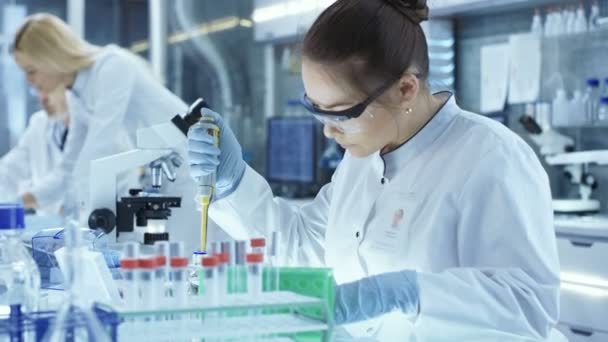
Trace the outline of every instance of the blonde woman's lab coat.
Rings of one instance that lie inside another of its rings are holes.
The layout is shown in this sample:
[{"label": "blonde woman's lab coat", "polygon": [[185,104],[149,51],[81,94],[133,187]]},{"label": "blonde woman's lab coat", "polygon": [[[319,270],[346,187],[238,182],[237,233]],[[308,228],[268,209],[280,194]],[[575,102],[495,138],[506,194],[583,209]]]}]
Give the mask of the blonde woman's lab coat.
[{"label": "blonde woman's lab coat", "polygon": [[547,175],[531,148],[507,128],[492,120],[460,110],[452,95],[445,105],[421,131],[397,150],[383,156],[377,153],[365,158],[355,158],[347,153],[330,183],[323,187],[313,202],[298,208],[281,199],[274,198],[268,183],[249,167],[237,190],[211,206],[211,218],[233,236],[265,234],[276,228],[282,235],[281,255],[285,264],[333,267],[338,285],[381,273],[408,269],[417,271],[420,293],[420,312],[410,316],[397,312],[345,327],[354,336],[372,336],[381,341],[407,341],[414,336],[420,341],[501,341],[544,340],[552,333],[559,316],[559,267],[554,235],[550,188]]},{"label": "blonde woman's lab coat", "polygon": [[[77,73],[74,84],[66,92],[66,102],[71,114],[70,131],[65,148],[65,156],[61,165],[45,178],[45,181],[32,191],[39,203],[43,204],[54,200],[65,193],[65,186],[68,179],[78,181],[74,187],[85,208],[89,195],[89,183],[96,181],[89,179],[90,161],[131,150],[136,147],[136,135],[138,129],[169,122],[174,115],[186,113],[187,105],[167,89],[154,77],[150,68],[138,58],[125,50],[112,45],[100,49],[92,66]],[[178,170],[176,183],[167,184],[165,195],[183,196],[182,209],[173,210],[168,226],[171,238],[188,242],[196,241],[190,235],[198,231],[200,220],[193,199],[196,191],[194,183],[190,177],[187,162],[183,164]],[[128,187],[139,187],[133,174],[135,170],[127,177],[121,176],[118,180],[127,179]],[[186,139],[184,136],[184,144],[175,148],[186,160]],[[120,186],[119,196],[125,196],[127,186]],[[86,222],[89,213],[85,212],[80,221]],[[191,229],[190,234],[186,234],[187,229]],[[194,242],[190,248],[197,247]],[[180,220],[193,219],[187,222]]]},{"label": "blonde woman's lab coat", "polygon": [[[12,201],[24,193],[41,185],[43,180],[48,173],[60,164],[63,153],[61,149],[61,136],[66,128],[61,124],[49,119],[45,111],[38,111],[31,116],[28,126],[16,145],[0,159],[0,200],[7,201]],[[53,215],[59,214],[62,197],[47,202],[37,210],[42,214]],[[62,132],[55,132],[60,129]]]}]

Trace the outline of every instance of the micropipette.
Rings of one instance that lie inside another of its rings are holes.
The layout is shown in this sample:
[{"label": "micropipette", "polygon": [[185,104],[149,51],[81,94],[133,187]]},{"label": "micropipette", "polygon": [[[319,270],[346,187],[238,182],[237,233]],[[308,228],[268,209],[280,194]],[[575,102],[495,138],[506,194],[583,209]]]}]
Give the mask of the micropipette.
[{"label": "micropipette", "polygon": [[[198,186],[197,197],[200,205],[201,215],[201,222],[200,251],[206,252],[207,246],[208,211],[215,190],[216,176],[216,171],[215,171],[208,175],[198,177],[197,182]],[[219,147],[219,142],[220,130],[214,117],[207,115],[202,115],[198,123],[193,127],[200,127],[206,130],[209,135],[214,139],[214,145]]]}]

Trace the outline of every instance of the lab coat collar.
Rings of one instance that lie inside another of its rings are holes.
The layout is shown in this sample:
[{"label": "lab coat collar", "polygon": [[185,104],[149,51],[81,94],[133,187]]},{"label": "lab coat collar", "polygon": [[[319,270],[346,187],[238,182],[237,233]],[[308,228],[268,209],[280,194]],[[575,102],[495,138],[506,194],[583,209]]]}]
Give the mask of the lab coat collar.
[{"label": "lab coat collar", "polygon": [[89,79],[91,71],[91,67],[80,70],[80,71],[77,72],[74,83],[70,89],[76,96],[80,97],[84,90]]},{"label": "lab coat collar", "polygon": [[422,129],[411,138],[391,152],[381,155],[379,151],[375,153],[373,157],[375,169],[380,172],[380,177],[384,177],[389,179],[396,174],[400,166],[411,160],[418,155],[432,143],[447,127],[460,110],[451,92],[441,92],[433,95],[447,94],[448,98],[444,104],[440,109]]}]

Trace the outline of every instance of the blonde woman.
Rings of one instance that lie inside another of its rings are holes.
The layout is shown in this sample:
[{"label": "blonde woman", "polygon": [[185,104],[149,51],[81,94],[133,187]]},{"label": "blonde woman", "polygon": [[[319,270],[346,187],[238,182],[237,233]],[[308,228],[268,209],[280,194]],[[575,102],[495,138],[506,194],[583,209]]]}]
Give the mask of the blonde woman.
[{"label": "blonde woman", "polygon": [[83,193],[89,192],[87,178],[78,175],[88,175],[89,161],[131,149],[135,146],[137,129],[169,121],[176,113],[185,113],[187,105],[159,83],[139,57],[114,45],[102,47],[92,45],[76,36],[62,20],[50,14],[37,14],[27,18],[16,34],[13,45],[13,54],[17,63],[26,73],[28,82],[39,91],[47,93],[56,100],[63,97],[72,116],[69,128],[70,133],[66,142],[64,159],[60,166],[53,170],[40,185],[22,197],[28,207],[37,207],[63,196],[68,178],[78,180],[77,188],[83,198],[87,198]]}]

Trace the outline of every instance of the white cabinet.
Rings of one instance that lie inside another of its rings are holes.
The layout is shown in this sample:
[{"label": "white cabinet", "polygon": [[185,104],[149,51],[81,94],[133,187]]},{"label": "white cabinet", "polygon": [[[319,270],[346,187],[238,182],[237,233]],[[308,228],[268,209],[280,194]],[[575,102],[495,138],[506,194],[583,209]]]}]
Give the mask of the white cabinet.
[{"label": "white cabinet", "polygon": [[571,218],[556,218],[555,223],[556,228],[558,253],[560,258],[562,283],[561,290],[561,303],[560,330],[573,342],[584,341],[592,342],[599,341],[608,341],[608,218],[600,216],[591,217]]}]

